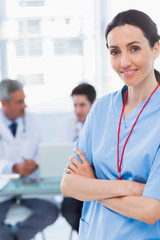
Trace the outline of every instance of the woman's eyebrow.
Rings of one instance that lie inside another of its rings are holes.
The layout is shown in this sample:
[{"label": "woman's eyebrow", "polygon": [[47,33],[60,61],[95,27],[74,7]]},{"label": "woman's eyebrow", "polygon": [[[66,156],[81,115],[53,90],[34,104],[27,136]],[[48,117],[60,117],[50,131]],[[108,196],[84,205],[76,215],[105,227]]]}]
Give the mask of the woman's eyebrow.
[{"label": "woman's eyebrow", "polygon": [[127,46],[132,46],[130,45],[137,44],[137,43],[140,44],[142,43],[138,41],[133,41],[129,43],[128,42]]},{"label": "woman's eyebrow", "polygon": [[[127,47],[128,47],[134,44],[138,44],[136,43],[141,44],[141,42],[137,41],[133,41],[129,43],[128,42]],[[111,46],[108,47],[110,48],[119,48],[119,47],[115,45],[111,45]]]},{"label": "woman's eyebrow", "polygon": [[110,48],[120,48],[117,46],[112,45],[110,46],[108,47]]}]

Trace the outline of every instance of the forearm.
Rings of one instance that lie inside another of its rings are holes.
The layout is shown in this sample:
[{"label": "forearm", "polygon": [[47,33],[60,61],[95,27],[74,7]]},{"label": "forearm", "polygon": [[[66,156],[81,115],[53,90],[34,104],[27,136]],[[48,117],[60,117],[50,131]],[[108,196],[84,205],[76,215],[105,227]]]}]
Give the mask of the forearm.
[{"label": "forearm", "polygon": [[99,200],[99,202],[108,208],[118,213],[127,217],[139,220],[148,224],[154,224],[160,217],[160,201],[151,198],[140,196],[128,196],[126,197],[122,197],[107,199]]},{"label": "forearm", "polygon": [[[133,195],[138,194],[136,187],[139,188],[139,183],[135,183],[131,181],[105,180],[96,179],[84,177],[79,175],[65,174],[62,180],[61,185],[62,195],[71,197],[84,201],[88,201],[115,197]],[[140,187],[139,194],[141,194],[142,189]]]}]

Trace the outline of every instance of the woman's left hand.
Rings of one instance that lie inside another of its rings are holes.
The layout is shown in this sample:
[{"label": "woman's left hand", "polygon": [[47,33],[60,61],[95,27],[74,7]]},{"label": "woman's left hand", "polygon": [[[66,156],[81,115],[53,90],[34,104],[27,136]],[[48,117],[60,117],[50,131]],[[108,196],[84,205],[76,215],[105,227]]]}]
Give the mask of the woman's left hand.
[{"label": "woman's left hand", "polygon": [[82,162],[82,163],[73,156],[70,157],[69,160],[70,161],[67,166],[69,168],[65,168],[65,172],[69,174],[81,175],[82,176],[90,178],[96,178],[96,176],[92,168],[92,167],[87,159],[81,150],[76,148],[74,151],[75,151],[75,152],[80,158]]}]

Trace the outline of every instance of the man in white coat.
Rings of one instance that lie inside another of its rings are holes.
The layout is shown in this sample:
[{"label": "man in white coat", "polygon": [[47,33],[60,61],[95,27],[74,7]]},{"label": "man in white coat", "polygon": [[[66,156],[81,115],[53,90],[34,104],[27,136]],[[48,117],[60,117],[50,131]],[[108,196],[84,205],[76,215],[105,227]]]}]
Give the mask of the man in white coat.
[{"label": "man in white coat", "polygon": [[[17,173],[24,177],[28,178],[33,175],[38,166],[37,157],[38,145],[42,140],[40,127],[35,116],[26,111],[25,97],[22,84],[15,80],[6,79],[0,82],[0,99],[2,106],[0,110],[0,166],[1,164],[0,174],[8,174]],[[15,200],[14,196],[10,197],[4,196],[0,198],[0,240],[29,240],[35,236],[35,234],[42,230],[49,225],[50,225],[58,218],[58,209],[54,204],[46,200],[37,198],[21,198],[21,204],[26,206],[32,211],[32,215],[26,220],[17,224],[13,229],[10,229],[5,225],[4,220],[11,205]]]}]

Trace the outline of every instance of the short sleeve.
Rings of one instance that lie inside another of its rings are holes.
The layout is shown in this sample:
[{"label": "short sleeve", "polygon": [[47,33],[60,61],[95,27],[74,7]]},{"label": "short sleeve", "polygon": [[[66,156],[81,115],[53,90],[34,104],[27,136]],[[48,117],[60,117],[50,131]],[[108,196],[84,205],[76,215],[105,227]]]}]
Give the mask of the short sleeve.
[{"label": "short sleeve", "polygon": [[143,192],[143,196],[148,197],[155,199],[160,200],[160,148],[159,148],[156,153],[154,161],[152,165],[148,179]]}]

